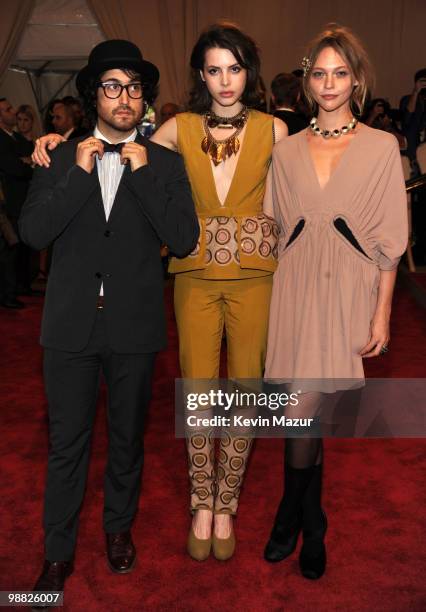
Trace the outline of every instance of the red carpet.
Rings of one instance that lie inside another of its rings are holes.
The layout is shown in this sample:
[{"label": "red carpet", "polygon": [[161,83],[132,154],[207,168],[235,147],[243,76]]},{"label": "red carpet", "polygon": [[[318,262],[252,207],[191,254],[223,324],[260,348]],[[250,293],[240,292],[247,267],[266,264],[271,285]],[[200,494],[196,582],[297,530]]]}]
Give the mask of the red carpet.
[{"label": "red carpet", "polygon": [[426,273],[422,272],[415,272],[417,273],[412,273],[410,274],[410,278],[414,280],[414,281],[417,285],[425,290],[426,290]]},{"label": "red carpet", "polygon": [[[330,521],[327,539],[329,563],[325,577],[313,584],[298,575],[297,555],[273,567],[262,560],[262,553],[281,492],[282,470],[282,440],[259,440],[252,456],[236,524],[238,543],[236,556],[224,565],[212,559],[202,564],[191,560],[184,552],[189,521],[186,458],[183,441],[174,439],[173,377],[178,376],[177,341],[168,290],[170,348],[158,358],[151,411],[146,434],[146,458],[140,509],[133,533],[138,550],[137,568],[131,575],[115,576],[106,568],[102,527],[102,484],[105,459],[104,395],[100,398],[87,493],[81,517],[75,572],[66,585],[64,610],[76,612],[170,611],[203,612],[216,608],[226,612],[237,611],[379,611],[426,610],[425,563],[425,440],[326,440],[325,488],[324,503]],[[29,298],[27,310],[19,312],[0,311],[0,421],[1,431],[0,464],[1,482],[0,515],[0,590],[30,590],[43,562],[42,500],[47,452],[46,414],[41,369],[41,350],[38,344],[41,299]],[[394,307],[392,349],[387,356],[368,362],[368,376],[423,377],[426,373],[426,330],[425,313],[406,292],[397,291]]]}]

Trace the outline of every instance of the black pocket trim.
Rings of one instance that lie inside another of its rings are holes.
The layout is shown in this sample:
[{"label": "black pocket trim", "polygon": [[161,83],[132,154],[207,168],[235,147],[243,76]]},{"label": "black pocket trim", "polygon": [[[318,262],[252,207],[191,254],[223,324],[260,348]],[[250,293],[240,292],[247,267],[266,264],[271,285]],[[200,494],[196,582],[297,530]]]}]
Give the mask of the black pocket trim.
[{"label": "black pocket trim", "polygon": [[303,229],[305,225],[305,219],[300,219],[296,226],[295,227],[287,243],[285,248],[288,248],[291,243],[299,236]]},{"label": "black pocket trim", "polygon": [[358,242],[350,229],[344,219],[340,218],[336,218],[333,222],[335,227],[352,245],[352,246],[369,259],[372,259],[367,255]]}]

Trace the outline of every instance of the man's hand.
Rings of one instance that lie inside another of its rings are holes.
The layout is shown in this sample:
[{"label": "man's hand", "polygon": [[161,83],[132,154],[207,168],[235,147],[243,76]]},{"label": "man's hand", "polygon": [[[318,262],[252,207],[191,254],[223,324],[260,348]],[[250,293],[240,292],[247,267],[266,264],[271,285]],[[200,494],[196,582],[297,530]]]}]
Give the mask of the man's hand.
[{"label": "man's hand", "polygon": [[129,142],[124,144],[121,153],[121,162],[125,164],[125,163],[130,162],[132,173],[139,168],[148,164],[147,153],[145,147],[135,142]]},{"label": "man's hand", "polygon": [[91,136],[77,145],[76,158],[76,165],[80,166],[85,171],[90,174],[93,170],[95,162],[96,153],[102,159],[104,152],[104,146],[101,141],[93,136]]},{"label": "man's hand", "polygon": [[50,158],[47,153],[47,149],[52,150],[56,148],[60,143],[66,140],[63,136],[55,133],[51,133],[37,139],[35,143],[35,147],[34,151],[32,155],[32,161],[37,165],[48,168],[50,165]]}]

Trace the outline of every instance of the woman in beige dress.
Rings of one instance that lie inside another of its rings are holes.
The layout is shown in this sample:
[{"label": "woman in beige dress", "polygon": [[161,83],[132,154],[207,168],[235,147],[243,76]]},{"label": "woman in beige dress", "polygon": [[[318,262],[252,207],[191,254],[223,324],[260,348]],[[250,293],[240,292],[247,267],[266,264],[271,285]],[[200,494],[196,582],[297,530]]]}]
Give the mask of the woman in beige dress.
[{"label": "woman in beige dress", "polygon": [[[394,136],[358,123],[353,114],[361,114],[371,76],[369,62],[362,45],[350,31],[332,24],[313,41],[303,62],[304,68],[303,86],[314,117],[309,127],[277,144],[274,148],[263,212],[274,217],[280,226],[279,265],[274,277],[270,314],[265,379],[270,382],[289,382],[297,380],[303,390],[292,416],[315,416],[323,393],[334,393],[363,383],[364,377],[362,359],[381,355],[388,350],[391,305],[399,258],[405,250],[408,237],[406,199],[398,144]],[[325,572],[326,556],[324,542],[327,520],[320,503],[322,475],[322,440],[313,437],[287,439],[285,455],[285,490],[265,552],[265,559],[271,562],[280,561],[294,552],[299,534],[303,530],[303,543],[299,560],[302,575],[311,579],[319,578]]]}]

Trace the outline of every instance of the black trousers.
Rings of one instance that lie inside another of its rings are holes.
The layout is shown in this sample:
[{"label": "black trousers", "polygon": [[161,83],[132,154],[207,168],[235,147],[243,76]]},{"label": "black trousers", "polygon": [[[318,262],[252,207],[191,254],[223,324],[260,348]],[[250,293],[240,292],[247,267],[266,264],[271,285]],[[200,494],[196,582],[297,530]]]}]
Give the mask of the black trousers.
[{"label": "black trousers", "polygon": [[16,298],[17,286],[16,262],[18,250],[18,244],[11,247],[7,244],[3,237],[0,234],[0,302],[4,300]]},{"label": "black trousers", "polygon": [[16,246],[17,251],[16,254],[16,279],[18,291],[26,291],[31,289],[31,286],[34,275],[32,271],[32,261],[35,251],[22,242],[20,235],[18,223],[18,218],[11,218],[10,220],[13,227],[20,240],[20,241]]},{"label": "black trousers", "polygon": [[103,311],[97,309],[97,317],[88,345],[83,351],[76,353],[45,349],[44,356],[44,375],[49,407],[49,452],[44,517],[46,558],[50,561],[70,560],[74,553],[77,535],[79,511],[83,501],[87,476],[91,438],[101,371],[104,375],[108,390],[108,406],[107,410],[109,442],[104,484],[104,529],[108,534],[129,530],[137,510],[143,459],[143,435],[144,419],[150,396],[155,353],[131,354],[115,354],[109,347]]}]

